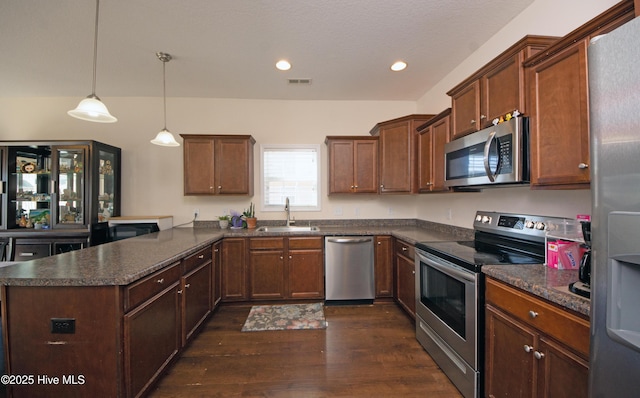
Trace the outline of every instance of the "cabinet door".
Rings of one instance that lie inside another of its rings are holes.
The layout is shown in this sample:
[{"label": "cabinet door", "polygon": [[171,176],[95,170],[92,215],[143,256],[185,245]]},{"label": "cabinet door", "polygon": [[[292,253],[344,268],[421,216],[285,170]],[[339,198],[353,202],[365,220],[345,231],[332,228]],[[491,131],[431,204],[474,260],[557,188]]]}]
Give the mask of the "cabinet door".
[{"label": "cabinet door", "polygon": [[88,146],[56,146],[52,147],[53,158],[55,161],[54,168],[55,174],[53,178],[55,187],[52,197],[54,209],[53,208],[52,227],[64,227],[77,228],[88,224],[87,202],[88,194],[87,181],[89,169],[88,156]]},{"label": "cabinet door", "polygon": [[324,258],[322,249],[301,249],[291,250],[290,248],[288,259],[288,273],[287,278],[288,282],[287,297],[295,299],[312,298],[324,298]]},{"label": "cabinet door", "polygon": [[184,145],[183,153],[184,159],[184,195],[209,195],[215,193],[214,168],[214,138],[185,138],[183,143]]},{"label": "cabinet door", "polygon": [[[536,336],[535,332],[490,306],[486,305],[485,366],[486,371],[485,380],[485,397],[523,397],[533,398],[534,368],[534,358],[533,354],[536,341]],[[578,397],[582,395],[569,395]]]},{"label": "cabinet door", "polygon": [[434,158],[433,157],[434,153],[433,144],[433,127],[431,126],[419,133],[417,144],[419,164],[418,173],[418,186],[419,192],[430,192],[432,188],[433,183],[432,179],[433,175]]},{"label": "cabinet door", "polygon": [[476,80],[460,91],[452,96],[452,140],[465,136],[480,129],[480,122],[479,118],[480,112],[480,82]]},{"label": "cabinet door", "polygon": [[375,248],[375,273],[376,297],[393,297],[393,244],[391,236],[376,236],[375,239],[376,243]]},{"label": "cabinet door", "polygon": [[480,80],[482,97],[481,103],[480,122],[480,129],[491,126],[493,120],[512,112],[517,109],[520,113],[524,113],[524,75],[522,66],[523,58],[523,52],[521,51],[486,73]]},{"label": "cabinet door", "polygon": [[[7,229],[7,211],[8,207],[7,202],[8,178],[5,165],[7,161],[7,148],[0,146],[0,230]],[[4,252],[0,249],[0,261],[2,261],[2,257]],[[0,244],[0,248],[2,248],[1,243]]]},{"label": "cabinet door", "polygon": [[182,345],[184,346],[191,338],[196,329],[205,321],[211,310],[211,262],[207,262],[189,273],[182,278],[182,295],[183,299],[182,318]]},{"label": "cabinet door", "polygon": [[181,285],[177,282],[168,288],[124,316],[124,361],[125,381],[127,396],[131,397],[143,395],[154,381],[161,375],[164,369],[178,352],[181,344],[180,329],[180,309],[181,295],[177,293]]},{"label": "cabinet door", "polygon": [[530,99],[531,184],[535,186],[570,186],[587,188],[590,181],[588,87],[587,64],[587,41],[583,40],[529,69]]},{"label": "cabinet door", "polygon": [[284,283],[285,279],[284,268],[284,252],[280,249],[274,250],[251,250],[249,264],[249,276],[250,280],[249,299],[283,299],[285,296],[285,290]]},{"label": "cabinet door", "polygon": [[219,241],[213,244],[212,263],[212,309],[216,308],[220,302],[222,298],[222,241]]},{"label": "cabinet door", "polygon": [[562,345],[555,342],[547,338],[541,337],[538,347],[539,354],[536,356],[537,368],[537,397],[542,398],[567,397],[588,397],[588,378],[589,370],[587,361],[574,354]]},{"label": "cabinet door", "polygon": [[447,191],[449,189],[444,185],[445,181],[445,144],[449,142],[450,132],[450,117],[446,117],[436,122],[431,126],[432,132],[432,139],[433,143],[432,150],[433,161],[431,175],[431,183],[430,190],[433,192]]},{"label": "cabinet door", "polygon": [[354,149],[355,144],[353,140],[328,141],[329,157],[329,194],[342,193],[352,193],[355,186],[354,175],[355,172]]},{"label": "cabinet door", "polygon": [[366,141],[354,141],[354,184],[355,182],[354,192],[361,193],[378,193],[378,142],[373,140]]},{"label": "cabinet door", "polygon": [[386,126],[380,129],[379,141],[380,149],[380,164],[379,168],[380,178],[380,193],[411,193],[412,189],[413,167],[413,135],[415,134],[410,127],[411,121],[404,121],[394,125]]},{"label": "cabinet door", "polygon": [[227,238],[223,240],[222,247],[222,284],[223,288],[222,301],[241,301],[247,299],[246,270],[245,258],[246,254],[246,242],[244,238]]},{"label": "cabinet door", "polygon": [[253,195],[253,145],[251,140],[246,138],[228,138],[216,138],[214,160],[215,180],[217,184],[215,189],[217,194],[244,195]]},{"label": "cabinet door", "polygon": [[[106,222],[113,216],[120,216],[120,181],[121,173],[120,169],[121,165],[120,154],[120,149],[111,149],[105,146],[97,146],[96,150],[97,154],[97,184],[94,182],[92,186],[95,192],[93,195],[97,195],[97,214],[91,214],[92,222]],[[96,221],[92,218],[97,216]],[[92,201],[96,199],[92,198]]]},{"label": "cabinet door", "polygon": [[415,308],[416,304],[415,287],[415,265],[413,260],[403,255],[396,254],[396,289],[397,299],[399,303],[411,317],[415,318]]}]

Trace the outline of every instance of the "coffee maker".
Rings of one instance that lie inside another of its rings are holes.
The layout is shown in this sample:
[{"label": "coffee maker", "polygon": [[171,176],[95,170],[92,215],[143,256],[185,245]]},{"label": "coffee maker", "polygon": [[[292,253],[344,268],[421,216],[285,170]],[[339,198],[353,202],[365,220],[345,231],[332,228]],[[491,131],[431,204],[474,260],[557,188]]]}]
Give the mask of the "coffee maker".
[{"label": "coffee maker", "polygon": [[585,244],[582,246],[583,252],[579,268],[579,281],[571,283],[569,286],[569,290],[574,293],[590,299],[591,267],[591,223],[588,221],[582,221],[582,231]]}]

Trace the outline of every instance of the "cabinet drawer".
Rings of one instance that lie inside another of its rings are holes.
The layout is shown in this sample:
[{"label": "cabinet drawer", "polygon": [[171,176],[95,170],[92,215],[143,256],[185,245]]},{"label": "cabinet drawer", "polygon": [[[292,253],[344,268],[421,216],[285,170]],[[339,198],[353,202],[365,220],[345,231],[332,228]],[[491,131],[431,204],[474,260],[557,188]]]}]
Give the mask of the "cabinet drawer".
[{"label": "cabinet drawer", "polygon": [[323,245],[323,237],[289,237],[289,249],[322,249]]},{"label": "cabinet drawer", "polygon": [[395,243],[395,248],[394,250],[397,255],[401,254],[402,255],[411,259],[415,259],[415,247],[405,242],[400,240],[396,240]]},{"label": "cabinet drawer", "polygon": [[160,292],[175,282],[178,281],[182,274],[182,268],[178,262],[170,266],[129,285],[125,289],[125,312],[126,312]]},{"label": "cabinet drawer", "polygon": [[251,238],[249,241],[249,250],[264,249],[284,249],[284,238],[276,238],[270,237],[268,238]]},{"label": "cabinet drawer", "polygon": [[488,278],[486,282],[486,301],[504,310],[523,322],[534,327],[564,344],[576,350],[587,358],[589,354],[589,321],[522,291]]},{"label": "cabinet drawer", "polygon": [[13,261],[27,261],[40,258],[47,257],[51,255],[50,250],[50,244],[16,244],[15,249],[15,256]]},{"label": "cabinet drawer", "polygon": [[185,258],[183,263],[184,265],[184,272],[185,274],[205,263],[212,260],[212,248],[213,247],[209,246]]}]

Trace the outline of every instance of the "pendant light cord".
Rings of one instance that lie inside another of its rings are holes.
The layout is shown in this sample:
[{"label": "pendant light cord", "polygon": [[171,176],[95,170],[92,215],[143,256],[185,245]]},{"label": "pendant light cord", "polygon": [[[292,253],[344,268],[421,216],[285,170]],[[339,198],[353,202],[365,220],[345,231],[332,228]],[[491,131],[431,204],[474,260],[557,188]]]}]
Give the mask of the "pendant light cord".
[{"label": "pendant light cord", "polygon": [[167,130],[166,125],[166,64],[167,60],[161,59],[163,62],[163,94],[164,114],[164,130]]},{"label": "pendant light cord", "polygon": [[99,10],[99,0],[96,0],[96,13],[95,24],[94,47],[93,70],[92,96],[95,97],[96,87],[97,54],[98,36],[98,32]]}]

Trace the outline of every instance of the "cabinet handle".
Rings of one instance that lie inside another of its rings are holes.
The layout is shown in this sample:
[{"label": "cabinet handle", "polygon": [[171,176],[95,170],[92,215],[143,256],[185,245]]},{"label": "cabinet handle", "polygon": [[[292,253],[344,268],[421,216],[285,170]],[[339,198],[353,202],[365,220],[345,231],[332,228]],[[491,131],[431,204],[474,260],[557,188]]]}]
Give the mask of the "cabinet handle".
[{"label": "cabinet handle", "polygon": [[290,259],[292,259],[292,256],[290,255],[287,257]]},{"label": "cabinet handle", "polygon": [[185,284],[185,289],[190,287],[190,284]]},{"label": "cabinet handle", "polygon": [[212,186],[210,186],[209,189],[212,190],[215,188]]},{"label": "cabinet handle", "polygon": [[382,184],[381,183],[380,188],[384,188],[384,185]]},{"label": "cabinet handle", "polygon": [[477,120],[473,119],[470,121],[470,125],[471,123],[472,125],[476,123],[476,121]]},{"label": "cabinet handle", "polygon": [[539,314],[536,312],[532,310],[529,311],[529,316],[532,318],[536,318]]},{"label": "cabinet handle", "polygon": [[358,185],[355,185],[355,189],[358,189]]},{"label": "cabinet handle", "polygon": [[215,249],[214,252],[219,252],[219,249]]},{"label": "cabinet handle", "polygon": [[486,119],[488,117],[485,115],[481,115],[480,118],[482,120]]},{"label": "cabinet handle", "polygon": [[379,241],[378,240],[377,245],[381,245],[382,243],[383,242]]},{"label": "cabinet handle", "polygon": [[356,187],[353,185],[349,188],[353,189]]},{"label": "cabinet handle", "polygon": [[584,163],[579,163],[578,168],[581,169],[587,169],[589,167],[588,164]]},{"label": "cabinet handle", "polygon": [[219,189],[217,190],[221,190],[222,187],[220,186],[216,187]]},{"label": "cabinet handle", "polygon": [[285,258],[282,256],[280,256],[280,259],[283,260]]},{"label": "cabinet handle", "polygon": [[204,257],[204,255],[199,255],[198,257],[199,259],[203,259]]},{"label": "cabinet handle", "polygon": [[401,251],[402,250],[403,251],[407,251],[408,250],[407,247],[402,247]]},{"label": "cabinet handle", "polygon": [[415,275],[415,270],[412,270],[412,274]]},{"label": "cabinet handle", "polygon": [[527,345],[525,343],[524,347],[524,351],[528,353],[529,353],[533,350],[533,346]]},{"label": "cabinet handle", "polygon": [[177,294],[181,294],[180,295],[183,293],[183,290],[179,290],[178,289]]},{"label": "cabinet handle", "polygon": [[431,186],[434,184],[432,182],[428,182],[427,181],[426,186]]},{"label": "cabinet handle", "polygon": [[163,284],[164,282],[164,278],[160,278],[162,279],[158,279],[157,282],[159,284]]},{"label": "cabinet handle", "polygon": [[535,351],[534,353],[534,357],[539,360],[544,358],[545,354],[538,351]]}]

